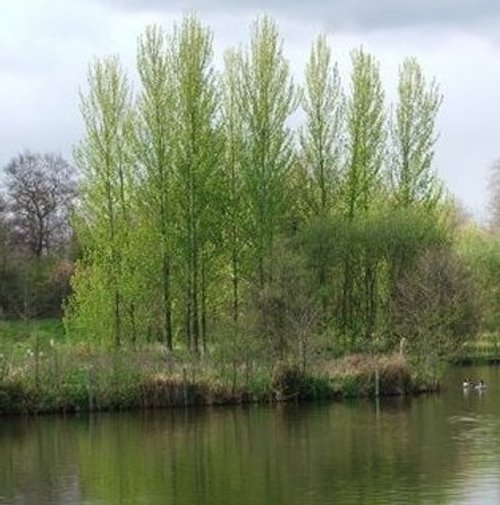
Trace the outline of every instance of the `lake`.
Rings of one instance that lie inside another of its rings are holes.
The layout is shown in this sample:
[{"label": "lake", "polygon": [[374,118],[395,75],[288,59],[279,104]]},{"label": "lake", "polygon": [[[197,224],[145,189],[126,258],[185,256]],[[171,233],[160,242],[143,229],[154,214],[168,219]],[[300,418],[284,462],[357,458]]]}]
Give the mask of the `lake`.
[{"label": "lake", "polygon": [[[500,367],[468,367],[450,369],[441,394],[408,398],[348,401],[326,404],[232,407],[68,416],[47,416],[36,418],[0,418],[0,504],[69,505],[148,504],[200,505],[427,504],[500,504]],[[473,390],[465,394],[461,385],[465,376],[484,379],[489,388],[483,393]]]}]

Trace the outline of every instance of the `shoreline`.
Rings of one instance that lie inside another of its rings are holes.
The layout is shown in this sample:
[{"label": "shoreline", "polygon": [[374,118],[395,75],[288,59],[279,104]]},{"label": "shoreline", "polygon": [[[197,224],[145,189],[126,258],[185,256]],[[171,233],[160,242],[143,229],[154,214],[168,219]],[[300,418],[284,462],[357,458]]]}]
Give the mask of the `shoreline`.
[{"label": "shoreline", "polygon": [[30,415],[162,409],[185,407],[207,407],[224,405],[263,404],[321,401],[341,401],[348,398],[361,398],[416,395],[437,392],[440,388],[439,381],[423,377],[412,370],[404,358],[399,355],[384,356],[356,355],[324,362],[305,374],[293,366],[281,364],[270,369],[257,369],[241,383],[245,371],[237,369],[220,371],[208,362],[184,363],[170,366],[168,371],[163,363],[163,370],[148,369],[152,364],[141,356],[141,367],[120,352],[116,354],[100,354],[77,361],[67,358],[65,364],[59,355],[47,356],[37,363],[34,359],[19,368],[13,368],[0,382],[0,415]]}]

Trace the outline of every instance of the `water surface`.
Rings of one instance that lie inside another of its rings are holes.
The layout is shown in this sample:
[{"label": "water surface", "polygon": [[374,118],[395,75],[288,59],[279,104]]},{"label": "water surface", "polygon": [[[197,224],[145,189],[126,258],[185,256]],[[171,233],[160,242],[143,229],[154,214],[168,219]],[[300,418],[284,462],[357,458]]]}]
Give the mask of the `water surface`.
[{"label": "water surface", "polygon": [[[239,407],[71,416],[48,416],[37,418],[0,418],[0,504],[74,505],[143,504],[215,505],[418,504],[500,504],[500,367],[452,369],[447,377],[445,391],[438,395],[407,398],[353,401],[323,405],[292,405],[273,407]],[[485,394],[474,391],[464,394],[460,383],[466,375],[484,379],[489,386]]]}]

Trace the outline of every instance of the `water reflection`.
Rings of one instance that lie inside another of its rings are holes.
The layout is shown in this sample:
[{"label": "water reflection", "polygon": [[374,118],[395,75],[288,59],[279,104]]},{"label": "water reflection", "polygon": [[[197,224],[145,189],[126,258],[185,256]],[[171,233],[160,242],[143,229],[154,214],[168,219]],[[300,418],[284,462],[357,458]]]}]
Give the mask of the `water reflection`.
[{"label": "water reflection", "polygon": [[439,396],[346,402],[332,405],[234,408],[94,415],[75,417],[45,417],[37,419],[0,419],[0,504],[160,504],[201,505],[302,504],[419,504],[438,503],[469,504],[500,503],[500,424],[497,417],[500,403],[495,391],[500,389],[499,368],[466,371],[471,376],[482,376],[489,387],[487,391],[463,393],[462,384],[463,370],[450,371],[446,391]]}]

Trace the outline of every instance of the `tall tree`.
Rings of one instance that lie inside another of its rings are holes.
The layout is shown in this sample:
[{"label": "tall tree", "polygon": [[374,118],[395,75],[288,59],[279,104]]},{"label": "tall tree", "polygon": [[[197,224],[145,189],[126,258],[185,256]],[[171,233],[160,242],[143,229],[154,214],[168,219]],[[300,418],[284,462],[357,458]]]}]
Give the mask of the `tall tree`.
[{"label": "tall tree", "polygon": [[[352,54],[351,92],[347,104],[346,112],[347,130],[347,140],[346,167],[341,190],[343,213],[349,222],[357,221],[356,225],[363,224],[359,221],[373,208],[382,188],[382,176],[381,172],[385,151],[385,124],[384,95],[381,84],[378,64],[374,58],[362,49],[356,49]],[[359,323],[364,321],[365,336],[371,335],[376,315],[377,258],[372,257],[369,246],[356,250],[356,242],[348,245],[345,251],[345,262],[343,272],[342,317],[344,329],[353,332],[353,337],[357,338]]]},{"label": "tall tree", "polygon": [[317,40],[312,48],[309,60],[306,66],[305,75],[306,81],[305,92],[302,102],[306,117],[306,124],[301,133],[301,159],[309,178],[308,199],[313,215],[322,216],[329,214],[334,207],[342,164],[344,99],[337,65],[331,62],[331,52],[325,37],[321,36]]},{"label": "tall tree", "polygon": [[379,72],[379,66],[373,56],[367,53],[362,49],[357,49],[352,52],[351,92],[347,104],[346,114],[347,124],[347,160],[345,176],[343,183],[343,201],[345,214],[351,219],[360,212],[364,212],[368,210],[376,197],[381,183],[381,170],[384,154],[386,133],[385,128],[384,94],[381,84]]},{"label": "tall tree", "polygon": [[405,60],[400,69],[398,91],[398,101],[391,127],[392,146],[390,170],[391,182],[397,206],[407,207],[417,202],[432,207],[437,203],[441,192],[435,173],[432,169],[432,164],[434,153],[434,147],[437,137],[435,130],[435,122],[442,100],[439,88],[435,81],[427,82],[420,66],[413,57]]},{"label": "tall tree", "polygon": [[167,56],[167,39],[163,30],[157,27],[149,27],[138,43],[137,66],[142,86],[137,106],[136,137],[135,148],[138,164],[142,177],[142,191],[141,206],[151,224],[153,234],[158,241],[154,248],[159,251],[159,269],[155,276],[160,279],[160,294],[162,301],[162,336],[170,351],[173,345],[173,324],[172,320],[173,300],[172,262],[174,243],[174,231],[175,227],[173,197],[173,171],[172,162],[173,144],[172,131],[174,104],[172,80],[172,70],[168,68],[169,60]]},{"label": "tall tree", "polygon": [[287,122],[297,105],[296,90],[290,76],[289,65],[283,54],[283,42],[275,23],[268,15],[257,19],[252,26],[250,46],[243,57],[241,94],[240,103],[242,107],[240,112],[244,127],[246,156],[244,174],[245,190],[249,199],[250,232],[249,238],[257,269],[258,281],[261,287],[265,281],[272,278],[272,262],[270,254],[277,236],[282,230],[287,209],[286,180],[293,160],[292,138]]},{"label": "tall tree", "polygon": [[170,52],[173,89],[175,93],[175,109],[173,129],[175,140],[173,157],[176,180],[176,194],[180,220],[178,229],[180,253],[183,263],[186,318],[186,335],[191,349],[198,352],[205,341],[206,319],[206,298],[213,237],[216,227],[213,220],[217,218],[217,202],[215,196],[218,192],[220,171],[218,163],[220,155],[220,135],[218,131],[218,95],[216,89],[216,79],[212,61],[212,35],[209,29],[205,28],[194,15],[187,15],[180,26],[175,28]]},{"label": "tall tree", "polygon": [[85,127],[84,137],[75,151],[75,159],[82,175],[81,184],[81,205],[79,219],[76,223],[79,239],[84,249],[84,256],[73,282],[75,292],[73,303],[76,318],[80,317],[80,326],[93,329],[92,320],[102,313],[99,334],[119,346],[124,336],[125,300],[125,283],[122,277],[126,268],[126,255],[131,221],[130,202],[131,164],[130,142],[132,122],[131,107],[131,98],[128,81],[116,57],[94,62],[88,74],[89,91],[87,96],[81,96],[81,110]]},{"label": "tall tree", "polygon": [[222,77],[223,90],[222,109],[222,129],[224,141],[224,161],[223,166],[225,178],[226,198],[226,242],[228,247],[231,267],[231,302],[233,323],[237,322],[240,312],[241,284],[243,277],[243,259],[246,247],[245,231],[246,227],[246,198],[243,183],[244,145],[243,124],[241,118],[242,103],[240,103],[242,58],[240,53],[230,50],[225,53],[224,60],[224,73]]},{"label": "tall tree", "polygon": [[[301,159],[306,175],[307,185],[304,192],[309,212],[312,216],[324,218],[330,215],[338,202],[340,176],[343,162],[344,124],[344,99],[337,66],[331,59],[331,51],[324,36],[320,36],[314,44],[305,70],[306,86],[302,102],[306,117],[306,124],[301,133]],[[326,262],[319,260],[318,284],[322,306],[323,322],[328,318],[328,299],[326,291],[327,275]]]}]

